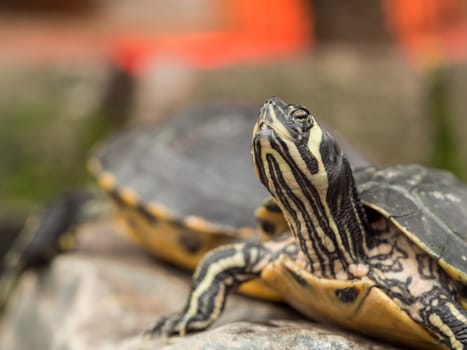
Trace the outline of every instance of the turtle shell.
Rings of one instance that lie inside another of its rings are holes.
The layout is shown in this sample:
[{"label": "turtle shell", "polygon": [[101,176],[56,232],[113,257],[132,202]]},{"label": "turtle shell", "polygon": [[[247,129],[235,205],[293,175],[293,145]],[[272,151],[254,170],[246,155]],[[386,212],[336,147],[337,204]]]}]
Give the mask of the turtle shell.
[{"label": "turtle shell", "polygon": [[156,255],[185,268],[193,269],[204,254],[214,247],[255,235],[255,225],[254,209],[268,195],[256,178],[249,153],[249,141],[252,127],[257,114],[257,107],[232,104],[214,104],[185,111],[152,125],[147,125],[116,135],[99,147],[89,162],[90,171],[96,176],[101,187],[117,203],[119,220],[124,234]]},{"label": "turtle shell", "polygon": [[119,185],[133,190],[144,203],[161,203],[174,217],[183,218],[190,216],[201,217],[216,225],[234,227],[255,227],[253,212],[256,206],[267,196],[267,192],[258,186],[249,155],[249,142],[251,127],[258,110],[242,106],[222,105],[213,105],[182,113],[155,125],[147,126],[118,135],[105,144],[97,156],[103,169],[113,175]]},{"label": "turtle shell", "polygon": [[467,187],[449,172],[431,169],[416,165],[385,168],[368,167],[357,170],[354,174],[361,200],[366,206],[371,208],[388,218],[417,245],[431,256],[437,259],[441,267],[455,280],[467,285]]}]

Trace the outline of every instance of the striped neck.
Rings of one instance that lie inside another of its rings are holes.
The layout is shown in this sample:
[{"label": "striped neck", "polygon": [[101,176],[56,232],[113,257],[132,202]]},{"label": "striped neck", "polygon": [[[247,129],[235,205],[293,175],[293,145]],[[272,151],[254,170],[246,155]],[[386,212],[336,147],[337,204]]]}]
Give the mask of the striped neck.
[{"label": "striped neck", "polygon": [[257,171],[261,181],[273,196],[281,208],[301,250],[308,259],[311,271],[317,275],[332,277],[343,276],[348,270],[349,265],[359,263],[366,253],[366,238],[369,227],[364,210],[358,197],[350,165],[339,147],[331,136],[313,121],[313,127],[294,135],[288,129],[292,124],[288,118],[283,123],[276,113],[269,114],[269,119],[264,117],[259,120],[253,137],[252,150]]}]

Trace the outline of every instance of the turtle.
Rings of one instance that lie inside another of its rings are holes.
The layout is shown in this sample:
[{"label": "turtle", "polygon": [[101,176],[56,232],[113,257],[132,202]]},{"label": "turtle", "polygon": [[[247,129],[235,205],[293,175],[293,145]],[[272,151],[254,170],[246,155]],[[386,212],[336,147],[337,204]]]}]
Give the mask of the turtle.
[{"label": "turtle", "polygon": [[306,316],[409,347],[425,349],[464,349],[467,345],[467,186],[450,173],[417,165],[400,165],[384,168],[372,166],[352,169],[344,151],[329,131],[319,125],[315,116],[305,106],[287,103],[274,96],[265,102],[255,125],[250,145],[254,167],[260,181],[269,192],[288,225],[289,231],[263,242],[240,242],[219,247],[208,253],[194,271],[191,293],[182,311],[159,319],[145,333],[149,335],[183,335],[208,328],[222,313],[228,293],[249,280],[259,278],[276,291],[291,305]]},{"label": "turtle", "polygon": [[[262,239],[268,240],[289,228],[273,200],[265,199],[268,195],[258,184],[247,153],[252,124],[257,115],[257,106],[244,103],[217,102],[199,106],[193,106],[159,122],[127,130],[112,137],[93,151],[87,167],[95,177],[100,187],[116,205],[116,219],[121,233],[156,256],[184,269],[193,270],[205,254],[216,247],[237,241]],[[262,285],[251,283],[243,286],[241,291],[249,295],[271,300],[280,300],[279,296]],[[354,164],[361,164],[367,161],[348,145]]]}]

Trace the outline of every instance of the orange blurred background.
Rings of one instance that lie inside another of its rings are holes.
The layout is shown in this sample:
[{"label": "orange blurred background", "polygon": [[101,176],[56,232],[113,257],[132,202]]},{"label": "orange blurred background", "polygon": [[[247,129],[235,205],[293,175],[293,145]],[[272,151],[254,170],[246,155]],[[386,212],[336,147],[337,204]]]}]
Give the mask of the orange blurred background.
[{"label": "orange blurred background", "polygon": [[260,105],[266,97],[273,95],[310,106],[375,163],[384,164],[417,162],[449,169],[467,179],[467,143],[464,135],[467,130],[467,103],[464,95],[467,87],[467,0],[354,0],[346,2],[331,0],[141,0],[137,2],[98,0],[18,0],[0,2],[0,148],[5,166],[0,173],[0,208],[7,220],[19,221],[44,200],[65,189],[88,182],[84,164],[91,146],[117,129],[170,116],[173,112],[190,106],[220,100],[240,100]]}]

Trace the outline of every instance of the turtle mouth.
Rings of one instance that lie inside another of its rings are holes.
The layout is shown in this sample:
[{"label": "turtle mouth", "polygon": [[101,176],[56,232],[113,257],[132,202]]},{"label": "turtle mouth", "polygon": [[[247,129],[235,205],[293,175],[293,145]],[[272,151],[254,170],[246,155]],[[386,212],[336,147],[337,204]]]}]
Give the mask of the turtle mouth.
[{"label": "turtle mouth", "polygon": [[255,158],[257,156],[263,151],[272,147],[272,145],[278,137],[280,138],[281,136],[275,129],[270,121],[268,120],[263,108],[259,118],[254,128],[251,142],[250,147],[250,151],[251,155]]},{"label": "turtle mouth", "polygon": [[274,140],[279,139],[293,141],[292,136],[288,135],[282,131],[278,128],[274,126],[272,122],[266,119],[261,119],[263,120],[259,120],[255,128],[252,142],[263,142],[265,141],[269,143]]},{"label": "turtle mouth", "polygon": [[258,120],[254,128],[253,133],[253,141],[265,139],[269,141],[278,138],[293,141],[293,137],[289,133],[286,128],[283,127],[278,118],[278,114],[283,115],[286,104],[282,101],[277,98],[271,98],[266,101],[262,107]]}]

